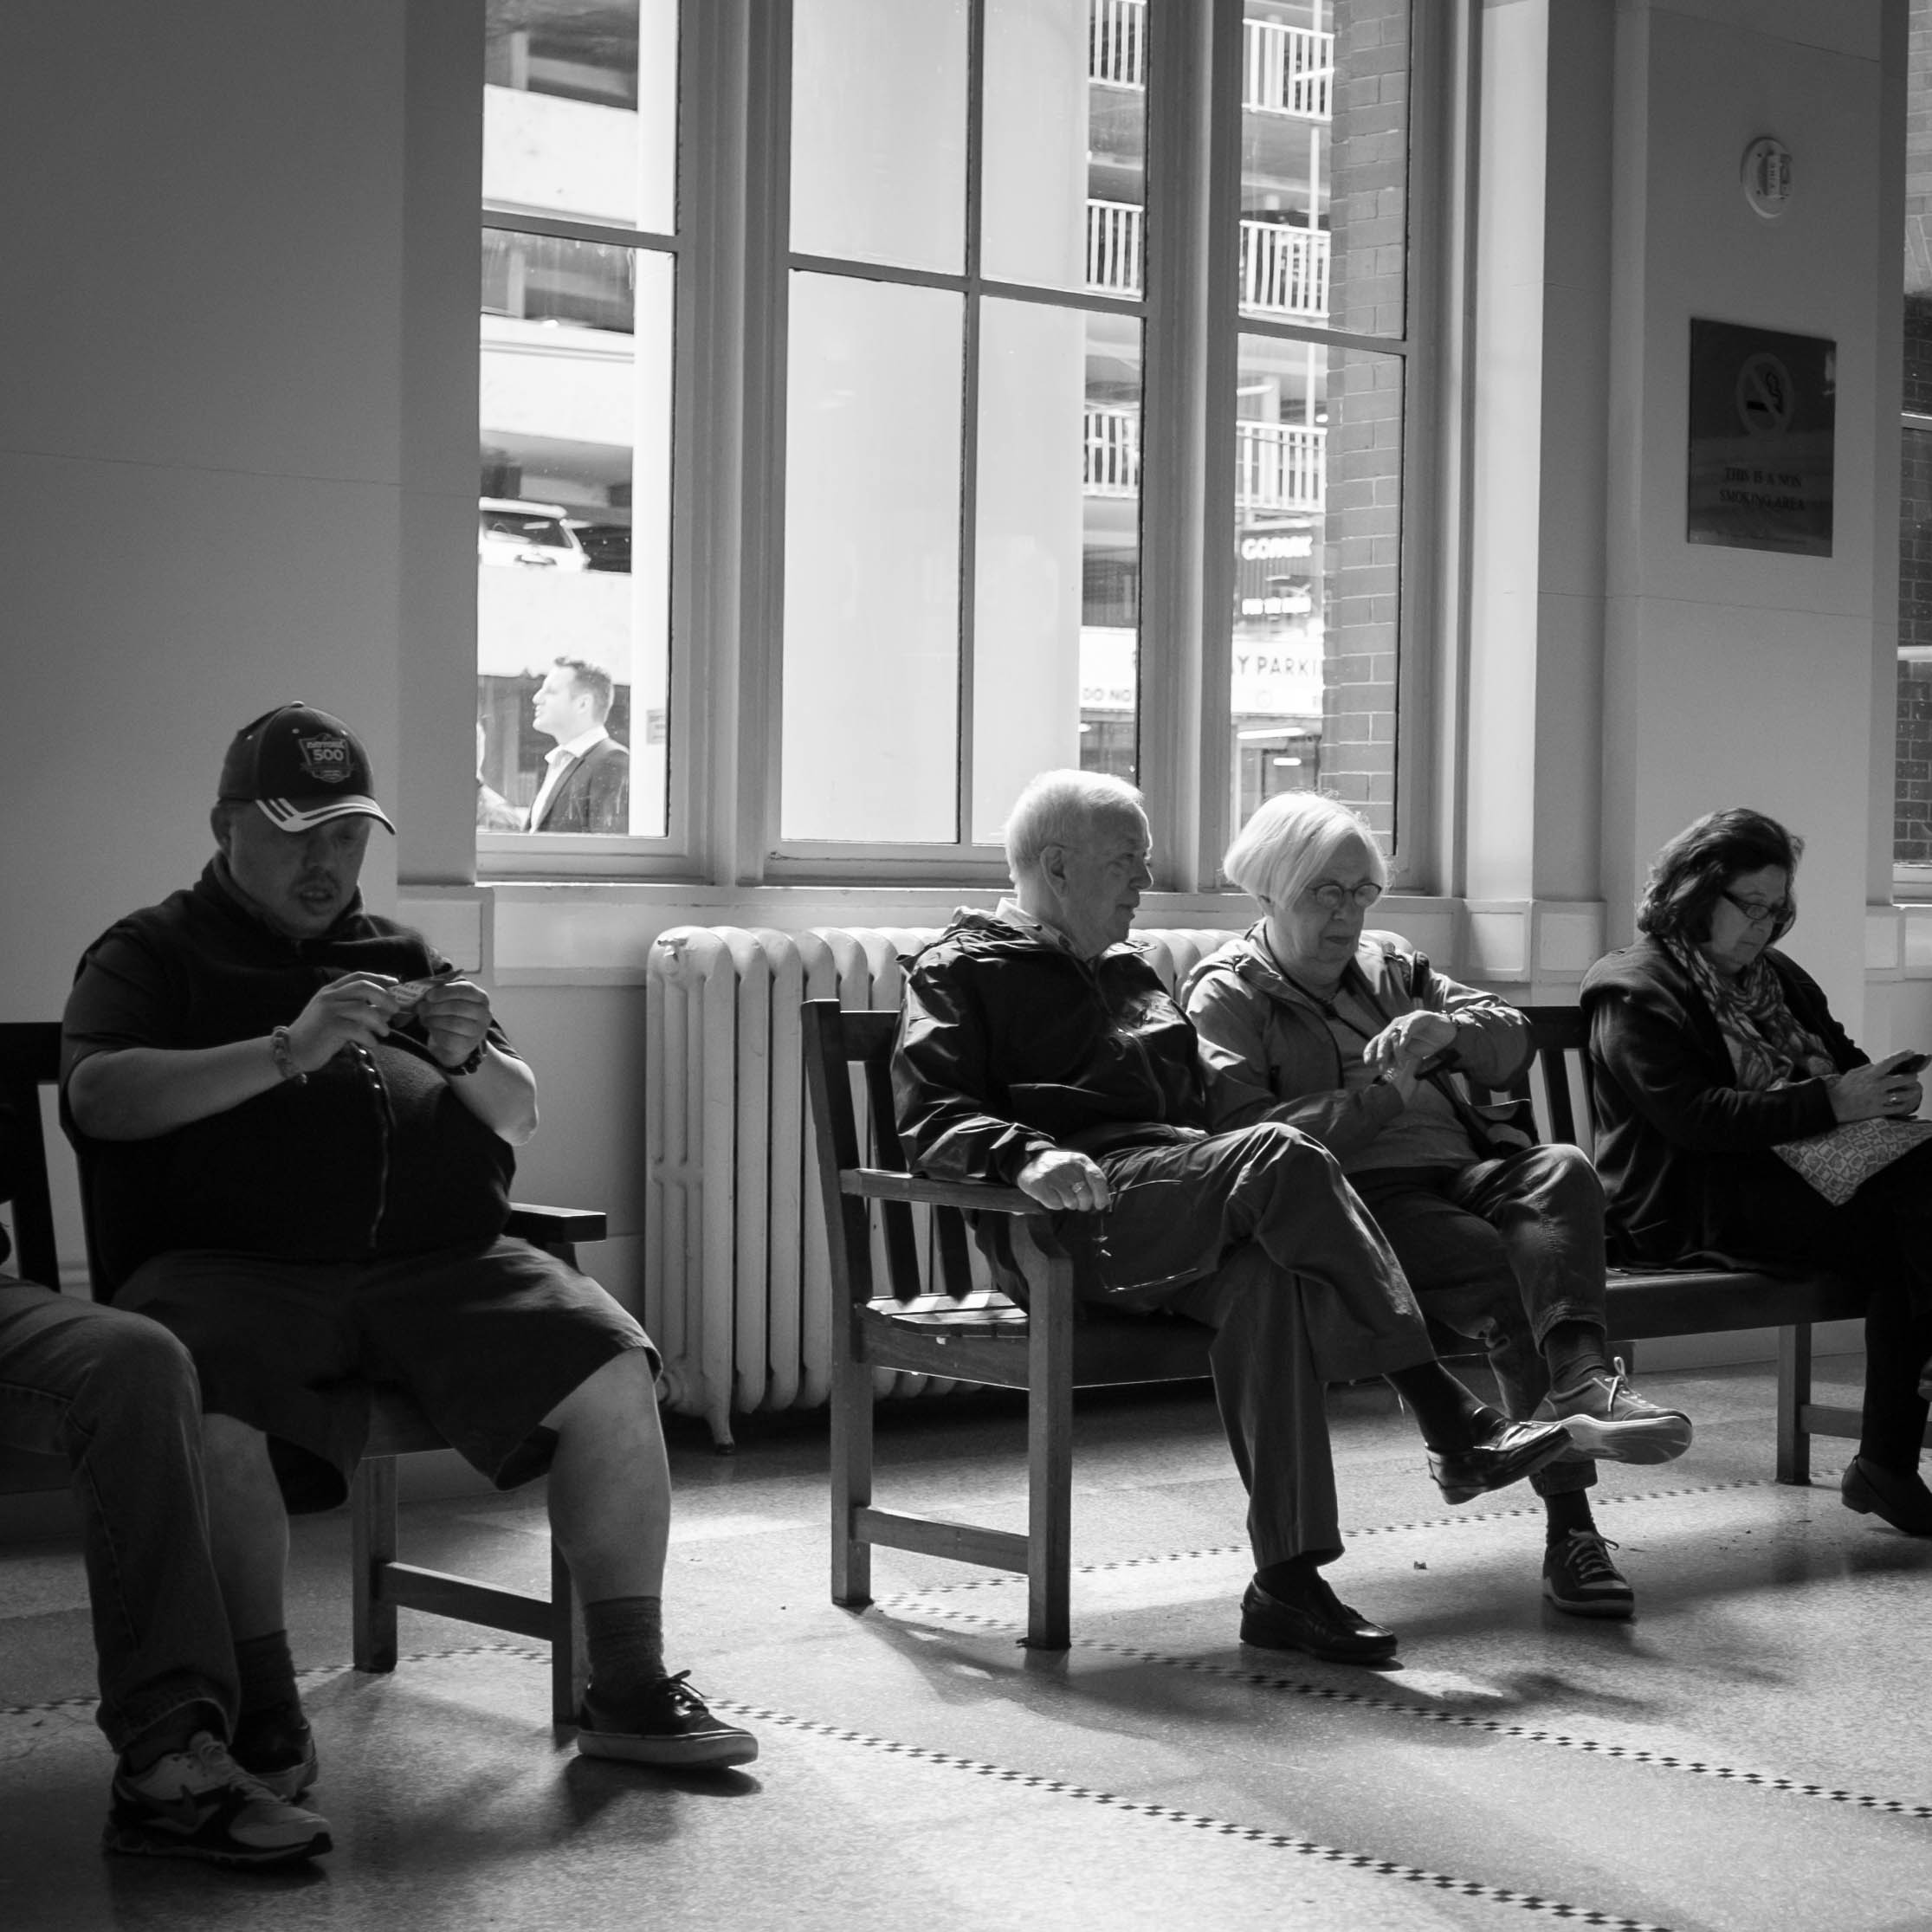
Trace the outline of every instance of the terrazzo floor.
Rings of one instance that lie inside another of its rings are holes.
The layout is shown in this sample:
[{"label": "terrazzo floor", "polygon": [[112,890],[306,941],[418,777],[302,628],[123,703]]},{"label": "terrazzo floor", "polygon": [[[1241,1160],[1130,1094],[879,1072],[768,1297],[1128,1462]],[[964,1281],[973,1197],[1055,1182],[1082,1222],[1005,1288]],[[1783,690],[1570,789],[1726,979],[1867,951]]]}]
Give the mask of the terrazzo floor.
[{"label": "terrazzo floor", "polygon": [[[1373,1671],[1239,1647],[1234,1607],[1246,1575],[1240,1495],[1209,1399],[1191,1390],[1084,1400],[1076,1424],[1075,1644],[1062,1656],[1020,1649],[1024,1583],[927,1559],[878,1556],[872,1610],[841,1612],[826,1600],[823,1422],[775,1418],[722,1459],[687,1425],[673,1433],[679,1509],[669,1589],[674,1662],[763,1743],[747,1772],[677,1777],[581,1760],[547,1722],[545,1653],[514,1639],[405,1612],[397,1672],[363,1677],[347,1668],[346,1523],[339,1515],[297,1524],[291,1627],[325,1769],[313,1803],[332,1820],[336,1851],[297,1875],[242,1875],[100,1853],[109,1757],[93,1724],[85,1593],[71,1541],[11,1540],[0,1548],[0,1928],[331,1928],[331,1932],[620,1927],[978,1932],[979,1928],[1523,1928],[1554,1922],[1692,1932],[1863,1932],[1932,1925],[1932,1755],[1923,1685],[1932,1652],[1932,1548],[1845,1511],[1834,1488],[1849,1445],[1819,1442],[1813,1488],[1774,1484],[1769,1371],[1731,1369],[1642,1377],[1697,1419],[1691,1453],[1661,1469],[1606,1468],[1598,1513],[1640,1596],[1634,1623],[1596,1625],[1550,1612],[1539,1597],[1540,1513],[1526,1489],[1451,1511],[1425,1479],[1412,1432],[1381,1390],[1338,1391],[1331,1407],[1350,1552],[1332,1575],[1345,1597],[1403,1635],[1397,1667]],[[931,1402],[881,1413],[882,1502],[1020,1523],[1024,1426],[1010,1406]],[[536,1499],[464,1496],[404,1508],[405,1556],[540,1588],[546,1548]],[[1826,1362],[1821,1380],[1849,1395],[1857,1360]]]}]

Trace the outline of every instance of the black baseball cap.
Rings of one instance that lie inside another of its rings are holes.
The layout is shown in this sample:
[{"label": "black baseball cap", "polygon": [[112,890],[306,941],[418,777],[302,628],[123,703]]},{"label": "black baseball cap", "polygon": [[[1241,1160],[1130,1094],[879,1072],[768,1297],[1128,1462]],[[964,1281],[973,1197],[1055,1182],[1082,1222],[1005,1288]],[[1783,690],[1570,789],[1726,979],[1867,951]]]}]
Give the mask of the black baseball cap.
[{"label": "black baseball cap", "polygon": [[394,832],[393,825],[376,801],[369,759],[362,744],[346,725],[334,716],[299,702],[279,707],[242,727],[229,747],[222,770],[218,794],[220,800],[253,802],[280,830],[299,832],[340,817],[366,815]]}]

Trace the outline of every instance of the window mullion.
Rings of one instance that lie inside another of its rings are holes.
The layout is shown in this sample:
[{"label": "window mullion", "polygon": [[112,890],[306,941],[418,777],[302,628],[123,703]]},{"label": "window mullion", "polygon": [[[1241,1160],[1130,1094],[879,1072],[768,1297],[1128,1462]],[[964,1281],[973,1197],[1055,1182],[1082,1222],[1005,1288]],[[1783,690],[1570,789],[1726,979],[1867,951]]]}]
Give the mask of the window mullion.
[{"label": "window mullion", "polygon": [[962,299],[961,452],[956,766],[956,843],[962,852],[972,846],[975,720],[975,621],[977,580],[977,493],[979,464],[981,235],[985,128],[985,0],[971,0],[968,32],[966,118],[965,262],[966,285]]},{"label": "window mullion", "polygon": [[[792,0],[757,0],[749,8],[744,171],[746,216],[741,509],[734,708],[715,741],[730,753],[712,788],[727,823],[714,850],[714,876],[720,882],[759,883],[779,843],[782,727],[792,39]],[[721,655],[717,669],[723,674],[732,656]]]},{"label": "window mullion", "polygon": [[[1213,877],[1212,859],[1203,863],[1221,814],[1203,804],[1213,727],[1204,718],[1203,692],[1216,672],[1225,685],[1227,643],[1212,624],[1211,485],[1232,473],[1232,424],[1217,433],[1216,366],[1231,360],[1232,344],[1217,352],[1212,318],[1225,312],[1234,266],[1231,242],[1225,242],[1228,162],[1238,168],[1238,147],[1213,133],[1218,117],[1238,134],[1241,0],[1214,0],[1206,6],[1159,5],[1149,9],[1147,164],[1147,320],[1144,356],[1139,778],[1148,799],[1159,882],[1165,888],[1192,892]],[[1228,44],[1234,48],[1232,118],[1222,107]]]}]

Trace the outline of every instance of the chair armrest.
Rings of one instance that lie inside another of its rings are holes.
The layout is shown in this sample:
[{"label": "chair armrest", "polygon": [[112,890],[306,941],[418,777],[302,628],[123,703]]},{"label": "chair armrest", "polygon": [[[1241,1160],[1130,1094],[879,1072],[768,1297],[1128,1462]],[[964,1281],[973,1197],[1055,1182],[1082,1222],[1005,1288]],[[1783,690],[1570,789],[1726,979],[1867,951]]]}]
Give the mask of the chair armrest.
[{"label": "chair armrest", "polygon": [[938,1205],[1023,1217],[1048,1215],[1051,1211],[1022,1192],[981,1182],[934,1180],[895,1171],[858,1168],[840,1171],[841,1192],[867,1199]]},{"label": "chair armrest", "polygon": [[505,1232],[542,1248],[559,1241],[573,1244],[604,1240],[607,1234],[607,1218],[602,1211],[569,1209],[526,1203],[512,1203]]}]

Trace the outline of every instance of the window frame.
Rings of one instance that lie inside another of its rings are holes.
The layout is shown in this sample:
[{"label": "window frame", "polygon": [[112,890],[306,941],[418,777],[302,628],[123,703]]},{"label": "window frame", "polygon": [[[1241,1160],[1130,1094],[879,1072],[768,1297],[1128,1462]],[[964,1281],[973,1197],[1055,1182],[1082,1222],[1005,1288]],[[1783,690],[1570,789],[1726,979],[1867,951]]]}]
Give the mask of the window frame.
[{"label": "window frame", "polygon": [[[720,886],[1001,885],[1008,875],[998,845],[971,843],[972,667],[979,304],[992,297],[1135,318],[1141,329],[1140,643],[1136,766],[1154,832],[1157,889],[1216,892],[1228,795],[1235,492],[1209,485],[1235,474],[1233,396],[1239,336],[1256,333],[1399,356],[1405,365],[1392,888],[1418,891],[1445,882],[1451,857],[1453,747],[1438,745],[1437,693],[1456,690],[1460,649],[1438,618],[1460,596],[1438,508],[1459,498],[1444,461],[1461,443],[1438,422],[1440,320],[1452,320],[1452,281],[1466,170],[1451,146],[1466,124],[1444,83],[1467,87],[1468,0],[1409,6],[1406,326],[1402,337],[1368,337],[1241,313],[1237,295],[1244,0],[1153,1],[1148,14],[1145,263],[1139,299],[1004,282],[980,272],[985,0],[969,0],[965,272],[953,276],[792,251],[789,233],[792,0],[681,0],[675,234],[482,209],[481,224],[669,253],[675,277],[667,830],[663,837],[478,833],[478,877],[597,879]],[[962,839],[947,846],[780,840],[778,819],[782,708],[787,290],[795,269],[954,289],[965,302],[958,801]]]}]

